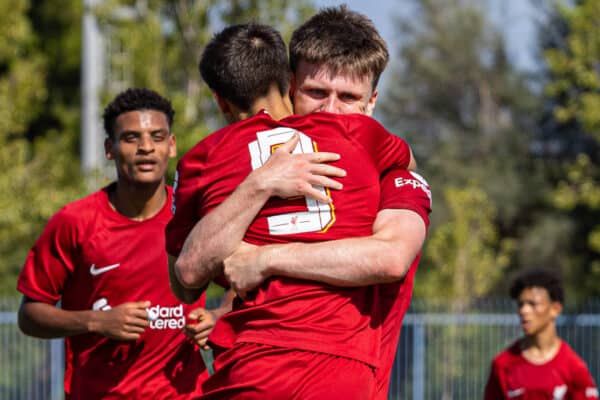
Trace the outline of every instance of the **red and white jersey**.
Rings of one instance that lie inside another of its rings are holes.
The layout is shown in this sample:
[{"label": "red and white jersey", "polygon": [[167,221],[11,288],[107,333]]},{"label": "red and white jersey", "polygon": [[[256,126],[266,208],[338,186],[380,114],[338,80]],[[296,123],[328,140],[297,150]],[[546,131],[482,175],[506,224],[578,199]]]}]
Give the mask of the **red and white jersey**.
[{"label": "red and white jersey", "polygon": [[[376,369],[377,387],[377,394],[376,399],[387,400],[391,373],[395,356],[403,319],[409,307],[412,296],[415,276],[421,256],[420,251],[402,280],[395,282],[377,285],[378,300],[380,301],[380,314],[383,321],[382,328],[380,368]],[[381,188],[381,194],[380,209],[403,209],[413,211],[422,218],[427,229],[429,225],[429,216],[431,212],[432,202],[431,190],[427,182],[415,172],[400,169],[387,172],[380,182]]]},{"label": "red and white jersey", "polygon": [[[197,221],[227,198],[252,170],[261,166],[275,148],[289,139],[294,132],[300,132],[300,142],[295,152],[331,151],[341,154],[341,159],[333,164],[346,170],[348,176],[339,180],[344,184],[344,190],[331,192],[332,204],[319,203],[305,198],[269,200],[247,231],[244,241],[258,245],[293,242],[313,242],[370,235],[380,202],[379,179],[383,172],[392,168],[406,168],[410,158],[409,148],[403,140],[390,134],[375,120],[360,114],[342,116],[324,113],[290,117],[277,122],[265,113],[260,114],[217,131],[194,147],[179,161],[174,216],[167,229],[167,248],[171,254],[178,254],[187,235]],[[289,278],[275,277],[269,279],[245,301],[234,304],[234,310],[221,317],[211,335],[211,341],[223,347],[230,347],[234,341],[258,343],[334,354],[377,365],[379,360],[380,327],[371,323],[371,315],[376,312],[375,287],[340,288],[314,282]]]},{"label": "red and white jersey", "polygon": [[561,347],[553,359],[543,364],[533,364],[523,357],[518,342],[496,356],[492,363],[491,370],[485,390],[485,400],[589,400],[598,400],[598,390],[591,376],[585,363],[570,347],[567,343],[561,340]]},{"label": "red and white jersey", "polygon": [[67,205],[51,218],[42,234],[30,251],[18,281],[17,289],[30,299],[54,305],[60,300],[64,310],[106,310],[126,302],[147,300],[152,303],[148,311],[154,319],[139,340],[130,342],[117,341],[97,334],[82,334],[66,338],[66,356],[65,391],[70,399],[110,399],[114,398],[143,399],[168,399],[200,393],[201,380],[207,377],[198,348],[181,332],[187,314],[194,308],[204,306],[204,297],[193,305],[186,305],[177,300],[171,292],[168,281],[167,255],[165,251],[164,230],[171,217],[170,207],[171,189],[168,188],[168,201],[157,215],[145,221],[132,221],[111,208],[108,196],[109,187]]}]

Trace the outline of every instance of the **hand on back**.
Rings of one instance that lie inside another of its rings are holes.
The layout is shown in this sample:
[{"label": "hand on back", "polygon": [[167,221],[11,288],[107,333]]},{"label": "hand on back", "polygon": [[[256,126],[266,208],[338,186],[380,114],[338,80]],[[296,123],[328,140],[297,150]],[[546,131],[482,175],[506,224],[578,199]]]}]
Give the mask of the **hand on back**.
[{"label": "hand on back", "polygon": [[327,164],[340,159],[340,155],[336,153],[321,152],[302,154],[291,154],[299,141],[299,137],[296,133],[292,138],[275,150],[263,167],[256,170],[260,177],[260,183],[275,196],[286,198],[297,196],[304,196],[327,203],[331,201],[323,192],[316,189],[312,185],[320,186],[336,190],[342,189],[342,184],[330,177],[345,177],[346,170]]}]

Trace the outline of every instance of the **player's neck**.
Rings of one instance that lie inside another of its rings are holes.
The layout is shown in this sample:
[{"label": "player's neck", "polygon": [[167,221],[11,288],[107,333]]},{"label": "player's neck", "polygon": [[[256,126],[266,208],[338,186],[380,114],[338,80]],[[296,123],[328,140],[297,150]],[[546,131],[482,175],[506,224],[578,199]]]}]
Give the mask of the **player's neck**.
[{"label": "player's neck", "polygon": [[557,334],[555,324],[550,324],[546,329],[534,335],[526,336],[521,339],[520,344],[523,356],[529,361],[535,364],[542,364],[551,360],[559,351],[561,343],[560,337]]},{"label": "player's neck", "polygon": [[261,97],[254,102],[251,107],[250,112],[253,116],[263,109],[266,110],[273,119],[278,120],[285,118],[293,114],[291,102],[287,95],[281,95],[278,88],[272,87],[266,96]]},{"label": "player's neck", "polygon": [[113,191],[109,195],[109,201],[114,210],[128,218],[138,221],[142,221],[150,218],[156,215],[163,207],[167,199],[167,194],[164,181],[153,184],[136,185],[118,181]]}]

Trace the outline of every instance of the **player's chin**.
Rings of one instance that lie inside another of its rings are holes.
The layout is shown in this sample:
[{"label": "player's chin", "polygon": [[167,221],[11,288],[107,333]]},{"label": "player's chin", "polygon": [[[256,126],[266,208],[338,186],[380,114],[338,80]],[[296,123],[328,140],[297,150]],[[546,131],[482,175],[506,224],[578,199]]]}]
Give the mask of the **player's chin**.
[{"label": "player's chin", "polygon": [[155,185],[163,181],[164,176],[164,172],[160,172],[154,171],[156,172],[150,172],[136,173],[131,177],[131,181],[139,185]]},{"label": "player's chin", "polygon": [[536,331],[536,327],[530,322],[521,322],[521,328],[524,334],[529,336],[535,334]]}]

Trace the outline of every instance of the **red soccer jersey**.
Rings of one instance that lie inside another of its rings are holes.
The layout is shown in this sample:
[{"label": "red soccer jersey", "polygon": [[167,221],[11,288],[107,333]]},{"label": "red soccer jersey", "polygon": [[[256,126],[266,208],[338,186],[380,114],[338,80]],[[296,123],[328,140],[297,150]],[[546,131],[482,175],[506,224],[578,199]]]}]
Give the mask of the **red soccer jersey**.
[{"label": "red soccer jersey", "polygon": [[560,349],[553,359],[544,364],[533,364],[524,358],[517,342],[496,356],[492,363],[491,370],[485,390],[485,400],[502,400],[506,399],[523,400],[585,400],[598,399],[598,391],[585,363],[565,342],[561,341]]},{"label": "red soccer jersey", "polygon": [[[382,321],[382,331],[380,368],[376,370],[377,384],[377,399],[387,399],[391,373],[401,329],[403,318],[410,304],[412,296],[415,275],[421,255],[420,251],[403,279],[396,282],[378,285],[378,296]],[[428,183],[418,174],[405,170],[392,170],[385,175],[381,181],[381,194],[380,209],[406,209],[417,213],[428,227],[432,204],[431,192]]]},{"label": "red soccer jersey", "polygon": [[[273,149],[290,138],[294,130],[302,132],[297,152],[330,151],[340,153],[343,158],[334,164],[347,170],[347,177],[342,179],[344,190],[331,192],[332,204],[324,204],[302,198],[289,200],[271,198],[248,229],[244,240],[257,245],[303,241],[312,242],[370,235],[380,201],[379,180],[381,173],[390,168],[406,168],[410,158],[407,144],[387,131],[373,119],[359,114],[342,116],[325,113],[317,113],[302,117],[296,116],[277,122],[264,113],[260,114],[218,131],[201,142],[183,157],[178,164],[178,178],[175,199],[175,215],[167,229],[167,245],[170,253],[177,254],[192,227],[200,218],[227,198],[249,173],[267,160]],[[372,324],[371,317],[377,306],[374,287],[337,288],[315,282],[279,277],[268,279],[248,300],[234,305],[233,311],[221,317],[210,337],[219,346],[230,347],[233,341],[258,343],[321,352],[353,358],[374,365],[378,365],[380,327]]]},{"label": "red soccer jersey", "polygon": [[134,342],[122,342],[94,334],[82,334],[66,338],[66,355],[65,390],[71,399],[127,398],[132,399],[171,399],[181,395],[199,394],[201,380],[207,377],[198,349],[181,331],[187,315],[192,308],[203,306],[204,298],[192,306],[185,305],[176,299],[169,289],[167,262],[164,240],[164,230],[171,217],[170,207],[171,191],[169,187],[168,202],[156,216],[142,222],[129,219],[111,209],[106,188],[64,207],[52,218],[30,252],[18,280],[18,290],[33,300],[53,304],[61,300],[61,307],[66,310],[104,310],[126,302],[150,300],[151,306],[149,312],[155,319],[139,340]]}]

